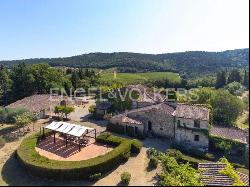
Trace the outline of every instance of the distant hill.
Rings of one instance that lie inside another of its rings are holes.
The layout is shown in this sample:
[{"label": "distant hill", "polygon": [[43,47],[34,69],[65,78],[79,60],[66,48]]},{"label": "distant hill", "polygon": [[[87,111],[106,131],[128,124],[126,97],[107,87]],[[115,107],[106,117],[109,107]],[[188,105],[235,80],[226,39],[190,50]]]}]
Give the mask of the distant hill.
[{"label": "distant hill", "polygon": [[22,60],[4,61],[0,61],[0,64],[4,64],[10,66],[23,62],[30,64],[45,62],[47,62],[52,66],[65,66],[72,67],[95,68],[107,69],[110,68],[117,68],[118,71],[123,72],[129,72],[168,71],[177,72],[181,74],[193,75],[206,74],[210,74],[222,69],[243,68],[249,68],[249,49],[237,49],[235,50],[230,50],[222,52],[212,52],[196,51],[175,53],[159,54],[155,55],[151,54],[127,53],[128,52],[112,53],[92,53],[69,57],[61,58],[51,58],[29,59]]}]

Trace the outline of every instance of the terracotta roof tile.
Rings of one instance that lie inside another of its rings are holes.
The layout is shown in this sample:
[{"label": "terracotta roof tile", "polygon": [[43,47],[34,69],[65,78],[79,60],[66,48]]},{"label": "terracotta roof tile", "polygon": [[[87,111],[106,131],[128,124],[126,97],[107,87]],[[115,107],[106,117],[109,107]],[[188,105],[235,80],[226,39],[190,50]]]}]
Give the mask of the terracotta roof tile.
[{"label": "terracotta roof tile", "polygon": [[248,133],[248,132],[242,130],[237,128],[232,127],[228,127],[216,125],[213,125],[210,132],[212,135],[224,137],[225,138],[234,140],[239,141],[245,143],[247,143]]}]

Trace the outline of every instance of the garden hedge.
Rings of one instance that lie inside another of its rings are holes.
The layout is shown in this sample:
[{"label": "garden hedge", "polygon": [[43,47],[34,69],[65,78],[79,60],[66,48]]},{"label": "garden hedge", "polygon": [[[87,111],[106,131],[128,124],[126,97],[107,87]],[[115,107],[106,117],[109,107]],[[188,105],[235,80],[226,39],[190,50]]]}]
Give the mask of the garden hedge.
[{"label": "garden hedge", "polygon": [[61,161],[51,160],[47,158],[40,155],[35,149],[37,141],[39,137],[38,135],[33,135],[23,140],[22,144],[21,144],[16,153],[17,157],[21,164],[26,169],[33,175],[43,177],[55,179],[65,180],[84,179],[89,179],[90,176],[101,173],[102,175],[110,171],[129,159],[130,155],[132,141],[127,139],[114,136],[109,133],[104,133],[97,138],[97,142],[103,143],[111,145],[116,146],[113,150],[106,154],[101,156],[87,160],[79,161]]},{"label": "garden hedge", "polygon": [[233,150],[241,150],[243,153],[245,149],[245,144],[238,141],[233,140],[213,135],[210,135],[209,139],[210,143],[210,149],[213,151],[218,151],[222,152],[226,155]]}]

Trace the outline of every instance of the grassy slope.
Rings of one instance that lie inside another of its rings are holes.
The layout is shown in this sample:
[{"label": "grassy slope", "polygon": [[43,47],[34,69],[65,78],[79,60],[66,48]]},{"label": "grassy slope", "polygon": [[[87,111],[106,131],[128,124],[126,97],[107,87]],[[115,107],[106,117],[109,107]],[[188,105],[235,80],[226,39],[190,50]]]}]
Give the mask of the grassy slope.
[{"label": "grassy slope", "polygon": [[149,81],[164,80],[166,79],[176,82],[180,81],[180,77],[179,74],[170,72],[159,72],[141,73],[117,73],[117,77],[115,80],[112,72],[103,72],[101,75],[101,80],[104,82],[110,82],[114,81],[119,82],[126,84],[144,83],[145,82]]}]

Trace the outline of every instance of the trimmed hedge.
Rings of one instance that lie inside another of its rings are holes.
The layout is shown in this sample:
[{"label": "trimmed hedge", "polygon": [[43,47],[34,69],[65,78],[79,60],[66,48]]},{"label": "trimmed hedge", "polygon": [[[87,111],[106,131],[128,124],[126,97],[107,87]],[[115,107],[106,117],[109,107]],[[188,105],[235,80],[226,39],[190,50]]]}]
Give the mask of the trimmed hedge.
[{"label": "trimmed hedge", "polygon": [[97,173],[92,175],[89,177],[90,182],[91,181],[99,181],[97,180],[101,179],[102,174],[101,173]]},{"label": "trimmed hedge", "polygon": [[131,152],[137,154],[139,154],[143,145],[144,144],[140,141],[135,139],[132,140],[131,148]]},{"label": "trimmed hedge", "polygon": [[194,148],[188,148],[180,144],[174,144],[171,146],[175,149],[179,150],[183,153],[189,156],[199,159],[205,159],[211,161],[215,161],[216,157],[211,153],[207,153]]},{"label": "trimmed hedge", "polygon": [[188,163],[194,168],[198,168],[198,164],[205,161],[198,159],[197,159],[184,154],[180,151],[175,149],[169,149],[168,151],[167,149],[166,155],[172,157],[174,157],[178,163],[183,164]]},{"label": "trimmed hedge", "polygon": [[108,133],[104,133],[97,138],[97,142],[103,143],[111,145],[117,146],[114,150],[104,155],[93,158],[88,160],[78,161],[61,161],[51,160],[38,154],[35,148],[38,139],[38,135],[33,135],[23,140],[22,144],[21,144],[16,153],[17,154],[17,158],[24,167],[34,175],[48,178],[65,180],[84,179],[89,179],[99,173],[103,174],[110,171],[118,166],[122,163],[128,160],[130,156],[131,146],[132,142],[127,139],[114,136]]}]

